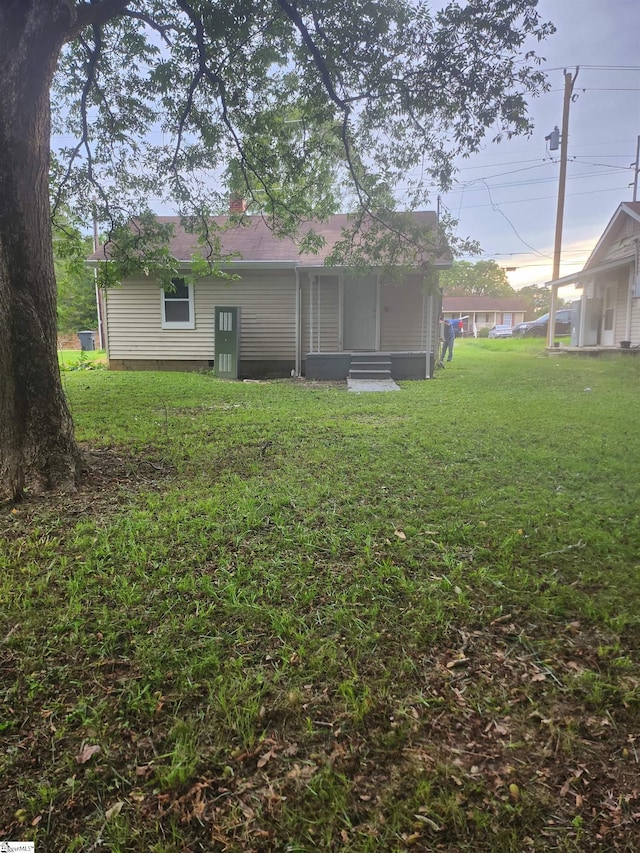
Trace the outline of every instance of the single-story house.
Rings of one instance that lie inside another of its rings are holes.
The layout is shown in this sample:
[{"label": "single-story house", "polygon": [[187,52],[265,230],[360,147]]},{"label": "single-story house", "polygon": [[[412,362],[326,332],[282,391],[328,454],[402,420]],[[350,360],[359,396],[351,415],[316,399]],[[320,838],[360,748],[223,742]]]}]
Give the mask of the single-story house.
[{"label": "single-story house", "polygon": [[[103,292],[103,337],[112,369],[167,369],[186,370],[214,368],[220,377],[239,378],[302,375],[318,379],[343,379],[359,370],[371,379],[381,372],[384,378],[431,378],[433,370],[433,353],[437,353],[441,296],[437,284],[437,270],[450,266],[450,258],[430,258],[426,269],[407,276],[401,281],[387,280],[382,273],[356,274],[345,268],[326,266],[324,262],[350,222],[346,213],[312,225],[326,242],[318,254],[302,252],[292,239],[275,237],[261,216],[243,216],[240,222],[215,216],[225,259],[220,268],[234,276],[235,281],[212,276],[189,278],[193,257],[204,251],[196,236],[184,230],[178,217],[157,217],[160,223],[174,226],[169,249],[183,275],[173,280],[175,291],[166,291],[156,280],[141,273]],[[424,211],[412,215],[436,232],[436,213]],[[88,260],[94,267],[106,258],[101,249]]]},{"label": "single-story house", "polygon": [[515,297],[495,297],[476,295],[468,295],[452,296],[444,295],[442,311],[446,320],[462,319],[462,328],[465,335],[475,328],[479,331],[484,328],[491,328],[496,325],[504,325],[513,326],[524,321],[528,306],[526,300]]},{"label": "single-story house", "polygon": [[581,271],[549,282],[555,299],[562,288],[569,285],[582,291],[580,299],[573,303],[573,323],[571,346],[580,348],[640,347],[640,267],[639,256],[640,234],[640,202],[628,202],[620,204]]}]

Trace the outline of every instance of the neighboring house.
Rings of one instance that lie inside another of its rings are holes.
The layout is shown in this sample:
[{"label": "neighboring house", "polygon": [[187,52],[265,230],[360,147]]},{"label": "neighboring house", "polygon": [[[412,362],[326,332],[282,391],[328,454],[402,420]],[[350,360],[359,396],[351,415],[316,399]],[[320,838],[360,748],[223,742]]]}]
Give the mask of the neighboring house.
[{"label": "neighboring house", "polygon": [[[221,268],[239,278],[233,282],[211,276],[189,281],[192,256],[203,252],[196,237],[183,229],[178,218],[158,217],[159,221],[175,226],[169,250],[185,276],[174,280],[175,292],[165,292],[154,279],[140,275],[104,292],[104,336],[111,369],[165,369],[188,370],[214,367],[219,375],[233,378],[301,375],[321,379],[345,379],[352,368],[352,360],[376,362],[369,369],[387,371],[395,378],[430,378],[433,370],[431,356],[438,348],[438,323],[441,296],[437,285],[437,269],[450,266],[450,257],[429,262],[431,287],[426,287],[424,274],[409,275],[400,283],[385,280],[380,274],[354,275],[343,269],[324,266],[324,262],[350,221],[346,215],[336,215],[325,223],[313,223],[313,229],[325,238],[325,246],[317,255],[301,253],[292,239],[276,239],[261,217],[248,216],[221,234],[222,253],[238,258],[223,264]],[[436,213],[420,211],[413,216],[436,229]],[[94,266],[105,256],[97,251],[88,262]],[[226,216],[214,219],[220,225],[229,224]]]},{"label": "neighboring house", "polygon": [[461,317],[464,334],[471,332],[475,323],[478,332],[484,328],[490,328],[496,325],[504,325],[513,326],[523,321],[528,307],[526,300],[515,297],[494,297],[475,295],[451,296],[444,295],[442,309],[445,319],[454,320]]},{"label": "neighboring house", "polygon": [[600,348],[619,347],[623,341],[626,348],[640,346],[640,269],[639,256],[640,234],[640,201],[620,204],[581,271],[549,282],[557,296],[561,288],[570,285],[582,291],[581,298],[573,303],[574,312],[571,345],[577,347],[595,347]]}]

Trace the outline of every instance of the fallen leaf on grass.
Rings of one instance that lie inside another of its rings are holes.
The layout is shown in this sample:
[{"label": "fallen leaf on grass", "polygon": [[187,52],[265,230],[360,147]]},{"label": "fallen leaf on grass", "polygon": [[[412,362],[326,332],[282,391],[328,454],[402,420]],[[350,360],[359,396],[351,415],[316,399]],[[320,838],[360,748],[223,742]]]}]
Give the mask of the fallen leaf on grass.
[{"label": "fallen leaf on grass", "polygon": [[414,817],[420,822],[425,824],[431,829],[435,832],[440,832],[441,828],[437,823],[428,817],[424,815],[420,814],[414,814]]},{"label": "fallen leaf on grass", "polygon": [[461,657],[452,660],[447,663],[446,666],[447,669],[451,669],[456,668],[461,666],[465,666],[469,663],[469,659],[466,657]]},{"label": "fallen leaf on grass", "polygon": [[83,764],[89,761],[93,756],[101,751],[101,747],[98,745],[94,745],[84,744],[81,750],[77,756],[76,754],[76,760],[78,764]]},{"label": "fallen leaf on grass", "polygon": [[115,817],[119,815],[124,805],[124,801],[118,801],[110,808],[105,812],[105,816],[106,820],[110,820]]},{"label": "fallen leaf on grass", "polygon": [[406,535],[402,530],[396,529],[393,533],[401,540],[406,540]]},{"label": "fallen leaf on grass", "polygon": [[261,768],[265,766],[271,758],[275,757],[277,753],[272,749],[262,755],[257,762],[257,768]]},{"label": "fallen leaf on grass", "polygon": [[491,621],[490,625],[500,625],[511,621],[513,617],[513,613],[508,613],[498,617]]},{"label": "fallen leaf on grass", "polygon": [[308,764],[301,766],[295,762],[293,767],[287,774],[287,778],[295,780],[305,781],[313,776],[318,769],[316,765]]}]

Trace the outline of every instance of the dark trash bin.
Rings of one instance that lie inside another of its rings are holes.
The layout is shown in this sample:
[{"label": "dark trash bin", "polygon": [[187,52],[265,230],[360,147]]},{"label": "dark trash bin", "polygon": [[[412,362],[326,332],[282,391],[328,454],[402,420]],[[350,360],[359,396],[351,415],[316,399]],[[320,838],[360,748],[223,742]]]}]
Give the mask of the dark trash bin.
[{"label": "dark trash bin", "polygon": [[95,335],[94,331],[87,330],[77,332],[79,338],[82,351],[91,351],[95,350]]}]

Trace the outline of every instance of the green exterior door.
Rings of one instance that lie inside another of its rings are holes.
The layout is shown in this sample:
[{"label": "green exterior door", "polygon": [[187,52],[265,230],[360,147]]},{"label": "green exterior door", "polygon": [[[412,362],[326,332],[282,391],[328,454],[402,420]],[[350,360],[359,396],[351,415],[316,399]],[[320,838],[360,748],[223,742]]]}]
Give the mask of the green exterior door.
[{"label": "green exterior door", "polygon": [[238,379],[240,327],[240,307],[222,307],[216,306],[215,311],[215,372],[218,377],[229,379]]}]

